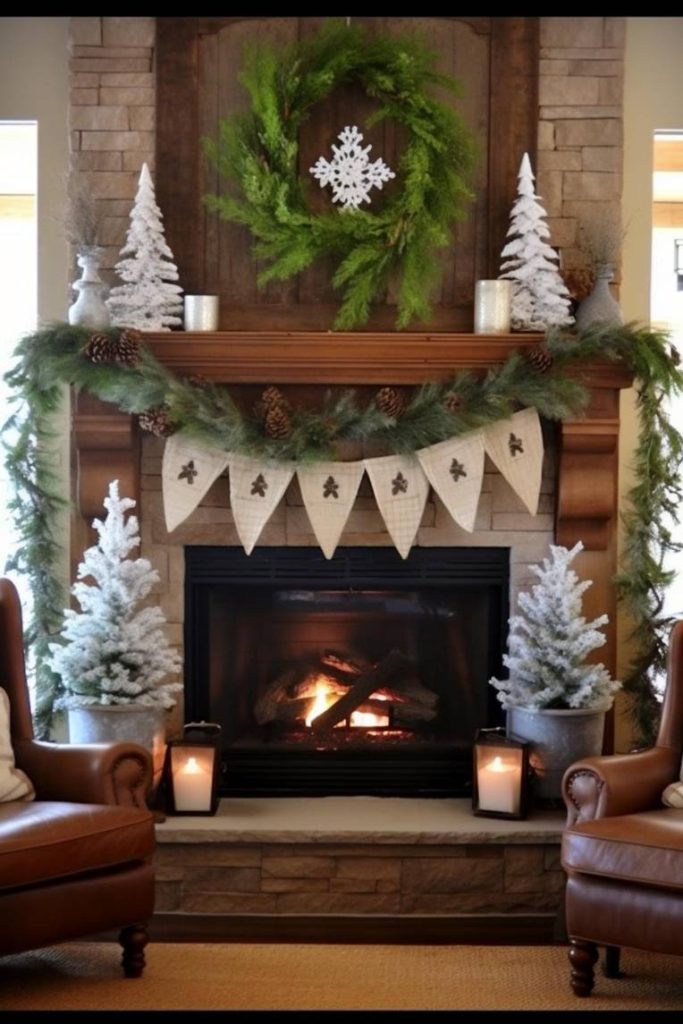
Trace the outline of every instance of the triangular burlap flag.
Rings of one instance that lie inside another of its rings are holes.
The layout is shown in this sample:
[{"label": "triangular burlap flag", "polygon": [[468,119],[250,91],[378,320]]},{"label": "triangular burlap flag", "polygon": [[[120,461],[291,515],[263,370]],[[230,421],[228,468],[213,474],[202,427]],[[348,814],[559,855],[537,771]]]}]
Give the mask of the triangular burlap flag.
[{"label": "triangular burlap flag", "polygon": [[315,535],[326,558],[332,558],[355,500],[364,471],[363,462],[322,462],[316,464],[297,467],[297,475],[305,507]]},{"label": "triangular burlap flag", "polygon": [[364,464],[370,478],[377,503],[393,542],[403,558],[407,558],[414,541],[424,510],[429,490],[428,481],[415,455],[398,455],[365,460]]},{"label": "triangular burlap flag", "polygon": [[544,452],[541,425],[537,411],[531,407],[516,413],[509,419],[496,422],[483,429],[486,451],[498,469],[523,502],[533,516],[537,513],[541,484],[543,457]]},{"label": "triangular burlap flag", "polygon": [[233,454],[229,458],[230,476],[230,493],[231,505],[238,535],[247,555],[251,553],[265,525],[283,496],[294,473],[295,463],[289,465],[257,460]]},{"label": "triangular burlap flag", "polygon": [[214,449],[201,446],[194,440],[177,433],[169,437],[166,442],[162,462],[162,484],[163,504],[167,531],[171,532],[193,512],[216,479],[228,465],[229,455]]},{"label": "triangular burlap flag", "polygon": [[417,451],[417,456],[429,482],[441,499],[455,522],[469,532],[473,531],[484,473],[484,441],[481,431],[477,430]]}]

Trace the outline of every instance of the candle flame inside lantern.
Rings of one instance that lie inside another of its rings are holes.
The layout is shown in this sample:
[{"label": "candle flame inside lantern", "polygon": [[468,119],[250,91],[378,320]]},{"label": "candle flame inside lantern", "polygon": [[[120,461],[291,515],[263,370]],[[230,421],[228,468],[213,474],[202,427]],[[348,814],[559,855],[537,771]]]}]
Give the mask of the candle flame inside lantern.
[{"label": "candle flame inside lantern", "polygon": [[181,773],[191,775],[201,774],[203,772],[203,768],[199,764],[194,756],[190,756],[181,769]]}]

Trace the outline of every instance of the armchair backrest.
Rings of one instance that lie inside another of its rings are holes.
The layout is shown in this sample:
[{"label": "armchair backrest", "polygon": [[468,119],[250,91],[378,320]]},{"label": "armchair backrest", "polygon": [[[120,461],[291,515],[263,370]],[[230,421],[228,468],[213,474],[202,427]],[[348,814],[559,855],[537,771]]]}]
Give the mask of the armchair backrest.
[{"label": "armchair backrest", "polygon": [[666,686],[656,745],[674,750],[680,754],[683,749],[683,620],[676,622],[671,631],[668,654]]},{"label": "armchair backrest", "polygon": [[8,578],[0,578],[0,685],[8,693],[10,704],[10,727],[13,740],[22,739],[32,739],[34,734],[25,669],[21,604],[15,585]]}]

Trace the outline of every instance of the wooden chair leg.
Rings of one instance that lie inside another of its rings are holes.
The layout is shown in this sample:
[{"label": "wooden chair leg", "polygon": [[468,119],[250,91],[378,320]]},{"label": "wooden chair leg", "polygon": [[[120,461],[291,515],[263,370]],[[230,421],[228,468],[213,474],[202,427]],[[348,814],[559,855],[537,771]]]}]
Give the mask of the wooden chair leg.
[{"label": "wooden chair leg", "polygon": [[612,946],[605,947],[605,956],[603,968],[604,976],[608,978],[618,978],[623,977],[623,973],[620,969],[620,947]]},{"label": "wooden chair leg", "polygon": [[119,935],[119,942],[123,949],[121,961],[125,977],[141,977],[145,964],[144,949],[148,942],[147,926],[140,923],[123,928]]},{"label": "wooden chair leg", "polygon": [[571,986],[574,994],[580,997],[585,997],[589,996],[594,984],[594,966],[598,959],[598,950],[595,944],[581,940],[570,939],[569,957],[571,968]]}]

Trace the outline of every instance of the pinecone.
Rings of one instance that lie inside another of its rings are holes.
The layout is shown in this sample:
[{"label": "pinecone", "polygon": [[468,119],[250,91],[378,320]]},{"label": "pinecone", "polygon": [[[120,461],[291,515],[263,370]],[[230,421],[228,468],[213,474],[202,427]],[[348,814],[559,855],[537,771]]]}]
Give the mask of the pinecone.
[{"label": "pinecone", "polygon": [[126,328],[122,330],[118,340],[114,340],[112,344],[112,361],[132,366],[138,363],[140,356],[140,346],[141,332],[134,329]]},{"label": "pinecone", "polygon": [[399,418],[405,410],[405,400],[401,392],[390,386],[381,388],[375,397],[375,403],[379,409],[387,415],[395,419]]},{"label": "pinecone", "polygon": [[545,373],[553,366],[553,357],[546,347],[541,345],[537,345],[527,350],[525,354],[528,361],[535,370],[540,373]]},{"label": "pinecone", "polygon": [[266,435],[271,438],[280,440],[285,438],[290,434],[291,428],[291,421],[288,408],[282,405],[274,405],[266,410],[264,425]]},{"label": "pinecone", "polygon": [[201,374],[195,374],[189,376],[187,379],[189,384],[200,389],[207,389],[211,383],[208,378]]},{"label": "pinecone", "polygon": [[679,366],[681,362],[681,357],[679,352],[675,345],[671,344],[670,349],[670,357],[672,362],[674,366]]},{"label": "pinecone", "polygon": [[109,362],[110,358],[111,339],[106,334],[95,333],[90,336],[83,353],[94,363]]},{"label": "pinecone", "polygon": [[280,409],[287,413],[291,412],[291,406],[280,390],[274,386],[269,386],[263,392],[260,399],[254,405],[253,410],[255,417],[263,423],[265,423],[268,412],[276,408]]},{"label": "pinecone", "polygon": [[121,363],[132,366],[139,362],[140,332],[129,329],[124,329],[118,338],[112,338],[103,334],[96,333],[91,336],[84,350],[86,356],[94,363]]},{"label": "pinecone", "polygon": [[167,408],[166,407],[154,407],[147,410],[139,415],[139,424],[141,428],[159,437],[166,437],[173,433],[173,430]]},{"label": "pinecone", "polygon": [[280,390],[274,386],[268,386],[263,392],[261,396],[261,401],[265,408],[268,409],[277,406],[289,408],[289,404]]},{"label": "pinecone", "polygon": [[444,403],[445,407],[450,413],[455,414],[459,412],[462,408],[462,398],[458,393],[451,392],[446,395]]}]

